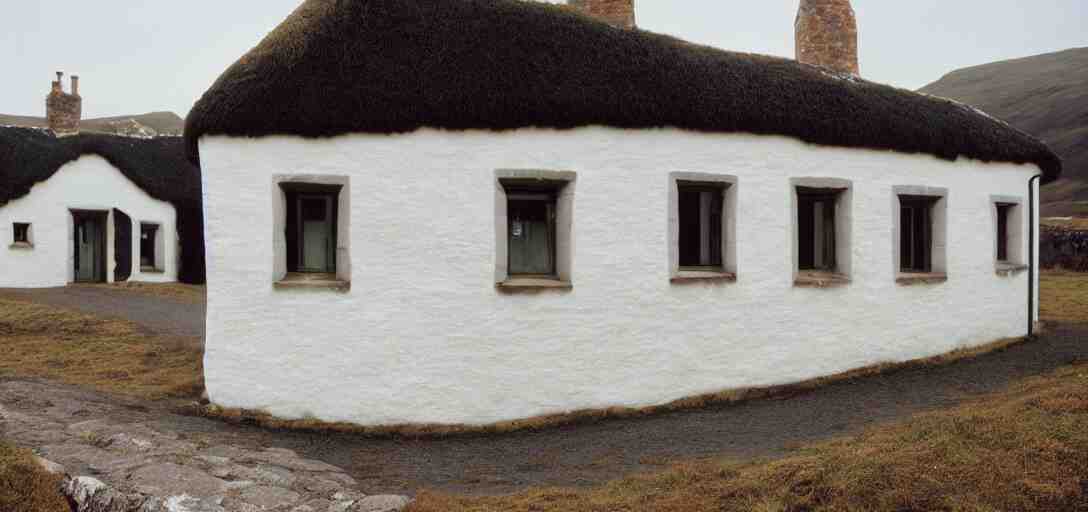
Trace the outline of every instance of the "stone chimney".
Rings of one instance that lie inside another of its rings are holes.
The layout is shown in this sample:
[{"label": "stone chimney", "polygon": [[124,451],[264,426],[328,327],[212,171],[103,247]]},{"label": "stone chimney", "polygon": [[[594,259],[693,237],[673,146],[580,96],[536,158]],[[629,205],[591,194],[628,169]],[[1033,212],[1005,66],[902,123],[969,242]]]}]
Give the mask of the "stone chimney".
[{"label": "stone chimney", "polygon": [[849,0],[801,0],[795,24],[796,36],[796,58],[799,62],[824,67],[837,72],[859,76],[857,20]]},{"label": "stone chimney", "polygon": [[63,72],[57,72],[57,80],[52,83],[52,89],[46,100],[46,115],[49,127],[56,135],[61,136],[78,134],[82,110],[82,100],[78,93],[79,77],[74,75],[71,79],[72,91],[69,95],[63,91]]},{"label": "stone chimney", "polygon": [[616,27],[627,29],[636,28],[634,0],[569,0],[568,5],[589,16],[598,19]]}]

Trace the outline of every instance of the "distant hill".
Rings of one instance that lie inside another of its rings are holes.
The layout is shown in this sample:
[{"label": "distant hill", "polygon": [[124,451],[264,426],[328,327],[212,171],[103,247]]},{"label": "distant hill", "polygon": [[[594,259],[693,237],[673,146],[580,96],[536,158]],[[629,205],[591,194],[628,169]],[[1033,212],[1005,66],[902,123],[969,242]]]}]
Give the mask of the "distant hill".
[{"label": "distant hill", "polygon": [[[184,120],[173,112],[154,112],[146,114],[119,116],[89,119],[81,120],[81,131],[136,136],[175,135],[182,135],[184,128]],[[36,127],[44,128],[48,126],[45,118],[8,115],[0,114],[0,126],[13,126]]]},{"label": "distant hill", "polygon": [[1063,179],[1043,190],[1044,215],[1075,215],[1088,216],[1088,48],[1077,48],[1059,52],[977,66],[958,70],[923,88],[920,92],[952,99],[971,105],[1008,122],[1014,126],[1043,140],[1064,160]]}]

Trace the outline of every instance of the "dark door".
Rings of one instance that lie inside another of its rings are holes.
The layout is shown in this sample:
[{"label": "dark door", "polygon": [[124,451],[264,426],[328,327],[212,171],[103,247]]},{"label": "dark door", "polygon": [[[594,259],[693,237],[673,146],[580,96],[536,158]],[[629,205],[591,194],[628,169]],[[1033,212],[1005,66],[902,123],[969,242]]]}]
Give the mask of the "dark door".
[{"label": "dark door", "polygon": [[130,217],[122,211],[114,208],[113,213],[114,218],[113,222],[114,226],[114,259],[115,263],[114,272],[114,282],[126,282],[131,276],[132,266],[132,222]]},{"label": "dark door", "polygon": [[105,282],[106,252],[106,228],[105,223],[107,216],[105,212],[73,212],[75,282]]}]

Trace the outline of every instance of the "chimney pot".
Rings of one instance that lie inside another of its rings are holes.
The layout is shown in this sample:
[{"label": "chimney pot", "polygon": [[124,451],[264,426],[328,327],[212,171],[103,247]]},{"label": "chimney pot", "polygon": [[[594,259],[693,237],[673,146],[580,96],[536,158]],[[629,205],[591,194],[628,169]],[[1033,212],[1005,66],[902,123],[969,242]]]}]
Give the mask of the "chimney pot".
[{"label": "chimney pot", "polygon": [[63,92],[63,77],[64,73],[61,71],[57,71],[56,73],[57,79],[56,83],[58,83],[60,87],[60,92]]},{"label": "chimney pot", "polygon": [[79,76],[75,75],[71,75],[71,94],[78,96],[79,94]]}]

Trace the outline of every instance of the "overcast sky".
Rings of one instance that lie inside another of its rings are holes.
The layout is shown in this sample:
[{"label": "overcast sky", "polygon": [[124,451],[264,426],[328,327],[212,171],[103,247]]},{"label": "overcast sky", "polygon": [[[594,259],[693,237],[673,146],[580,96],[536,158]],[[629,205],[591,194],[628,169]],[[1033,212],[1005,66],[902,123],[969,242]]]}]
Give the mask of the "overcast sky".
[{"label": "overcast sky", "polygon": [[[302,0],[5,0],[0,13],[0,113],[41,116],[54,70],[80,74],[85,118],[170,110],[183,116],[220,73],[288,15]],[[956,68],[1088,45],[1088,0],[853,0],[859,23],[862,74],[869,79],[915,89]],[[793,22],[799,0],[636,0],[638,24],[643,28],[726,49],[793,57]]]}]

